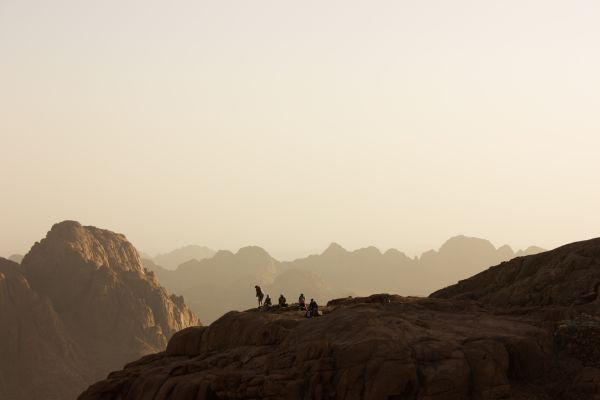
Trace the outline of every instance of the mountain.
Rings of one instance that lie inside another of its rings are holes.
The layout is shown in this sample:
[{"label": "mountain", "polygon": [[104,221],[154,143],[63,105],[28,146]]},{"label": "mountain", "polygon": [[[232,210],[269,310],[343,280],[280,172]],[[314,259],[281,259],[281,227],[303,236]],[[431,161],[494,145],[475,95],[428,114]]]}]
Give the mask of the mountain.
[{"label": "mountain", "polygon": [[[362,295],[379,292],[400,293],[404,295],[424,295],[438,288],[452,284],[491,265],[513,258],[516,254],[508,245],[496,249],[488,240],[458,236],[447,240],[438,251],[431,250],[414,259],[395,249],[382,252],[373,246],[351,251],[345,249],[337,243],[333,243],[320,254],[287,262],[278,262],[263,249],[255,246],[244,247],[236,253],[228,251],[218,251],[212,258],[186,261],[173,271],[159,267],[152,260],[143,260],[145,266],[155,272],[159,282],[172,292],[183,295],[192,309],[203,316],[203,320],[210,323],[228,311],[245,309],[255,305],[253,285],[260,285],[265,293],[276,299],[281,292],[290,300],[294,300],[303,292],[307,298],[315,298],[319,303],[335,297]],[[524,252],[534,252],[539,249],[532,247]]]},{"label": "mountain", "polygon": [[[600,238],[591,241],[576,243],[548,252],[518,258],[498,265],[426,298],[406,297],[385,294],[334,300],[322,308],[323,316],[307,320],[295,306],[261,313],[257,309],[227,313],[209,326],[187,328],[174,335],[166,350],[131,363],[90,387],[80,395],[79,400],[135,400],[148,398],[189,400],[270,399],[474,399],[557,399],[600,399],[600,300],[598,293],[600,278]],[[455,254],[456,242],[439,253]],[[345,254],[338,248],[333,248],[339,256]],[[480,241],[481,250],[488,246]]]},{"label": "mountain", "polygon": [[[158,255],[151,259],[154,263],[168,270],[173,270],[183,263],[190,260],[202,260],[206,258],[212,258],[216,252],[204,246],[190,245],[172,251],[168,253]],[[146,255],[145,258],[149,258]]]},{"label": "mountain", "polygon": [[379,249],[371,246],[353,251],[348,251],[337,243],[333,243],[319,255],[313,255],[290,262],[284,262],[282,266],[287,269],[306,270],[320,275],[325,282],[334,288],[343,289],[349,292],[363,294],[370,292],[377,292],[392,291],[400,293],[406,293],[414,288],[401,276],[411,274],[417,274],[418,264],[403,253],[395,249],[382,254]]},{"label": "mountain", "polygon": [[[315,255],[282,264],[283,268],[305,269],[320,274],[325,281],[333,287],[345,289],[361,295],[377,292],[391,292],[406,295],[423,295],[442,286],[446,286],[487,267],[512,258],[516,255],[509,246],[503,246],[497,249],[487,240],[462,236],[456,236],[446,241],[438,251],[432,250],[423,253],[420,258],[411,259],[397,249],[391,249],[383,253],[375,247],[369,247],[349,252],[334,242],[321,255]],[[533,254],[543,249],[531,247],[524,251],[519,254]]]},{"label": "mountain", "polygon": [[20,264],[22,261],[24,256],[20,254],[12,254],[9,258],[9,260],[14,262],[18,264]]},{"label": "mountain", "polygon": [[0,274],[0,347],[3,355],[0,360],[0,397],[15,400],[38,398],[54,400],[71,399],[90,382],[104,376],[109,371],[145,354],[164,350],[168,340],[174,333],[186,327],[199,324],[198,318],[186,307],[181,297],[170,295],[158,283],[153,272],[143,269],[136,250],[123,235],[70,221],[66,221],[53,226],[44,239],[34,245],[20,265],[2,259]]}]

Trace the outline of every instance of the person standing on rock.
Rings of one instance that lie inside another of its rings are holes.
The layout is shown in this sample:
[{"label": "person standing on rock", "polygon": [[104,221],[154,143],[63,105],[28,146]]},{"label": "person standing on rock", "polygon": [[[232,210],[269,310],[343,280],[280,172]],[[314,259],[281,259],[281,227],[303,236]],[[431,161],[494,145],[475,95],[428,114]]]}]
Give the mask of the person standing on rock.
[{"label": "person standing on rock", "polygon": [[256,296],[258,300],[258,305],[259,309],[261,307],[263,303],[264,293],[263,294],[261,287],[255,284]]},{"label": "person standing on rock", "polygon": [[303,293],[301,293],[298,301],[300,310],[306,310],[306,308],[305,297]]}]

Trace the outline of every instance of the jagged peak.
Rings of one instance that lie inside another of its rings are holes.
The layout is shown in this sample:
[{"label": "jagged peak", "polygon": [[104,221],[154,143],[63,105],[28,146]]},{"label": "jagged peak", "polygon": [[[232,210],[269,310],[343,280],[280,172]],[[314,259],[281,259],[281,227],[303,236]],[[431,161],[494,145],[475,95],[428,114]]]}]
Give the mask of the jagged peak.
[{"label": "jagged peak", "polygon": [[40,259],[53,260],[55,268],[59,268],[66,258],[79,257],[89,266],[93,265],[97,268],[104,267],[112,270],[135,271],[142,272],[143,270],[138,253],[134,246],[128,241],[124,235],[92,226],[84,226],[76,221],[68,220],[53,225],[45,238],[35,244],[30,251],[24,258],[22,264],[28,270],[36,269],[40,265],[45,264],[39,262]]},{"label": "jagged peak", "polygon": [[507,259],[514,257],[515,253],[511,246],[504,244],[506,245],[500,246],[497,250],[498,254],[502,257],[506,258]]},{"label": "jagged peak", "polygon": [[343,254],[347,253],[347,250],[341,246],[341,245],[336,242],[332,242],[322,254],[322,255],[326,255]]}]

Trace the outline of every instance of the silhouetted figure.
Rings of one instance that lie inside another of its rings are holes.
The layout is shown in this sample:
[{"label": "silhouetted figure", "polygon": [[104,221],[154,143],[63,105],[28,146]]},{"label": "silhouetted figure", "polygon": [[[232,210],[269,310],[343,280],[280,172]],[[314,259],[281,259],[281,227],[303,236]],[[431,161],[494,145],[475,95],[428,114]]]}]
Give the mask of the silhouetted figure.
[{"label": "silhouetted figure", "polygon": [[315,300],[311,298],[306,316],[307,318],[311,318],[315,316],[318,316],[318,305]]},{"label": "silhouetted figure", "polygon": [[256,292],[256,296],[258,300],[258,306],[261,307],[263,303],[263,301],[264,295],[260,286],[256,285],[255,286]]},{"label": "silhouetted figure", "polygon": [[287,307],[286,299],[283,294],[281,294],[278,300],[278,303],[280,307]]},{"label": "silhouetted figure", "polygon": [[298,301],[300,310],[306,310],[306,308],[305,297],[303,293],[301,293]]},{"label": "silhouetted figure", "polygon": [[272,302],[270,297],[267,293],[265,300],[264,298],[264,303],[263,307],[265,310],[269,310],[271,307],[272,306]]}]

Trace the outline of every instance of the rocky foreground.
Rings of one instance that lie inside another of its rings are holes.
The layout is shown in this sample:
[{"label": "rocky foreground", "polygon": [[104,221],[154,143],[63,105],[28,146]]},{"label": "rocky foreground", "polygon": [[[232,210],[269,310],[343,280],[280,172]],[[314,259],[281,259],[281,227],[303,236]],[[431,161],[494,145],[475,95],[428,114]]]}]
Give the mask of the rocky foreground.
[{"label": "rocky foreground", "polygon": [[600,323],[597,279],[600,275],[600,239],[570,245],[544,254],[517,258],[435,294],[430,298],[413,298],[385,295],[330,301],[320,318],[307,319],[293,307],[269,312],[230,312],[209,326],[188,328],[179,332],[170,340],[166,351],[145,357],[108,376],[106,380],[96,383],[80,396],[79,400],[195,399],[445,399],[600,399]]}]

